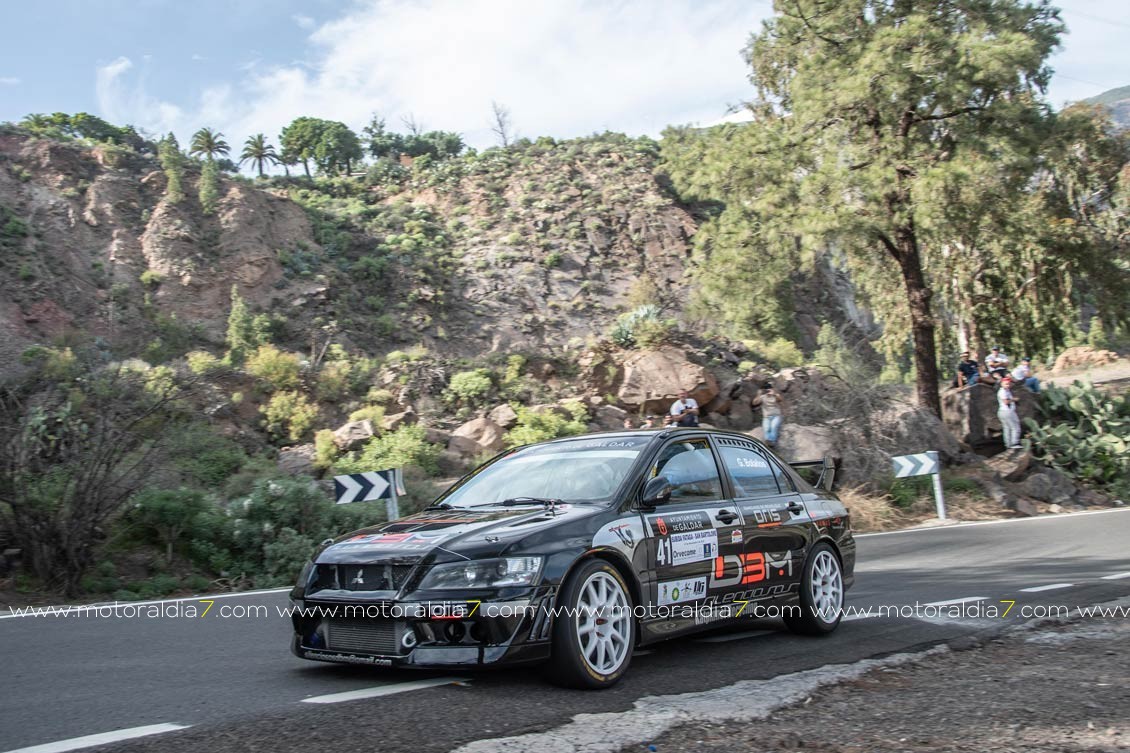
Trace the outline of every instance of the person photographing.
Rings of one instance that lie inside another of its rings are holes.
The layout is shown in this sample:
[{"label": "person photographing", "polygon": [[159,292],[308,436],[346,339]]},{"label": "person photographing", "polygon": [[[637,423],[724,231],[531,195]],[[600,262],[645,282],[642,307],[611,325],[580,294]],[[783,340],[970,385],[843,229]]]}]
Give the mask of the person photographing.
[{"label": "person photographing", "polygon": [[672,404],[669,411],[668,422],[679,426],[690,427],[697,427],[699,423],[699,405],[689,394],[686,390],[681,390],[677,401]]},{"label": "person photographing", "polygon": [[762,416],[762,425],[765,442],[771,447],[775,447],[778,440],[780,428],[783,416],[783,399],[781,394],[767,381],[752,402],[753,406],[761,408]]}]

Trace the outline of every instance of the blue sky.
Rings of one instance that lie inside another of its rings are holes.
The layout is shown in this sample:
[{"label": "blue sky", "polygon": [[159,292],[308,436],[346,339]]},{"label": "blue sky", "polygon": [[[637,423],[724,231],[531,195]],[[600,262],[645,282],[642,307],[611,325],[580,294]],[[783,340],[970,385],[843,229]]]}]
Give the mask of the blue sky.
[{"label": "blue sky", "polygon": [[[456,130],[478,147],[492,144],[489,122],[492,100],[507,106],[519,135],[569,137],[606,129],[656,135],[667,124],[716,122],[733,105],[752,94],[739,50],[771,8],[769,0],[232,0],[0,0],[6,35],[0,50],[0,120],[18,120],[29,112],[90,111],[116,123],[132,123],[152,133],[174,130],[182,140],[204,124],[222,130],[233,145],[261,130],[273,141],[281,127],[298,115],[327,116],[360,128],[378,111],[397,129],[407,114],[427,128]],[[1130,3],[1065,0],[1059,3],[1070,31],[1052,62],[1056,72],[1048,97],[1056,106],[1130,83]]]}]

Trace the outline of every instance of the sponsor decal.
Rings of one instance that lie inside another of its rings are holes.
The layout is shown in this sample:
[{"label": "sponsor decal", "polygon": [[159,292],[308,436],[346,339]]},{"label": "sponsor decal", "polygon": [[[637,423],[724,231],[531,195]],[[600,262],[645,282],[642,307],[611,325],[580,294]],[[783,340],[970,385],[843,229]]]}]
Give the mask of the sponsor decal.
[{"label": "sponsor decal", "polygon": [[782,553],[771,553],[753,552],[734,555],[723,555],[715,558],[710,578],[711,588],[726,588],[741,585],[748,585],[779,577],[792,576],[792,559],[790,550]]},{"label": "sponsor decal", "polygon": [[730,544],[743,544],[743,531],[739,529],[736,529],[731,532],[730,539]]},{"label": "sponsor decal", "polygon": [[653,517],[649,519],[651,524],[653,535],[666,535],[712,528],[710,517],[706,511],[694,511]]},{"label": "sponsor decal", "polygon": [[305,658],[321,661],[363,664],[377,666],[392,667],[392,660],[388,658],[355,655],[336,653],[328,653],[306,649],[304,653]]},{"label": "sponsor decal", "polygon": [[693,601],[706,597],[706,577],[700,577],[662,582],[658,583],[659,593],[658,602],[660,606],[665,606],[689,601]]},{"label": "sponsor decal", "polygon": [[631,523],[624,523],[612,527],[608,530],[619,538],[622,543],[629,547],[635,547],[635,538]]},{"label": "sponsor decal", "polygon": [[715,557],[718,553],[718,538],[717,531],[713,529],[692,531],[683,533],[672,533],[668,538],[659,540],[657,551],[657,563],[662,566],[675,566],[709,560]]}]

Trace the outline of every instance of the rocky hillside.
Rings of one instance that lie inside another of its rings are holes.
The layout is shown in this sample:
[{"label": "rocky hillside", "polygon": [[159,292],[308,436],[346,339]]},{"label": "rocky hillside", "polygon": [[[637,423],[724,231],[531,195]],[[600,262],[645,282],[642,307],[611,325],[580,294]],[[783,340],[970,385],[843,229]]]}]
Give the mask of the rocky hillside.
[{"label": "rocky hillside", "polygon": [[1130,128],[1130,86],[1124,86],[1109,90],[1086,100],[1085,102],[1104,106],[1110,113],[1112,119],[1117,127],[1121,129]]},{"label": "rocky hillside", "polygon": [[0,291],[0,370],[11,371],[29,344],[98,338],[120,354],[146,354],[158,362],[196,347],[222,343],[233,286],[253,309],[274,315],[282,344],[306,351],[313,333],[327,331],[341,344],[377,355],[416,344],[457,358],[502,351],[564,354],[607,330],[628,307],[655,302],[677,316],[686,298],[684,266],[695,222],[655,181],[655,149],[626,139],[549,143],[452,162],[449,170],[418,171],[401,183],[374,184],[353,178],[311,183],[280,180],[263,189],[241,179],[223,179],[216,211],[207,215],[194,195],[199,169],[189,166],[184,199],[174,204],[165,197],[165,176],[155,160],[113,146],[90,147],[10,133],[0,135]]}]

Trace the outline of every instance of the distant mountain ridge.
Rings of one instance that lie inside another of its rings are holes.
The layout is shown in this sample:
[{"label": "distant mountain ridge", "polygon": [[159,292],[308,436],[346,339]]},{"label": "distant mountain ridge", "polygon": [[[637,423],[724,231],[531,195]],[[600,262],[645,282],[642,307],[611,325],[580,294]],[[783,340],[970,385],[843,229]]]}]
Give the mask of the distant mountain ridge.
[{"label": "distant mountain ridge", "polygon": [[1101,105],[1109,110],[1112,118],[1118,128],[1123,129],[1130,128],[1130,85],[1114,88],[1083,101],[1087,103]]}]

